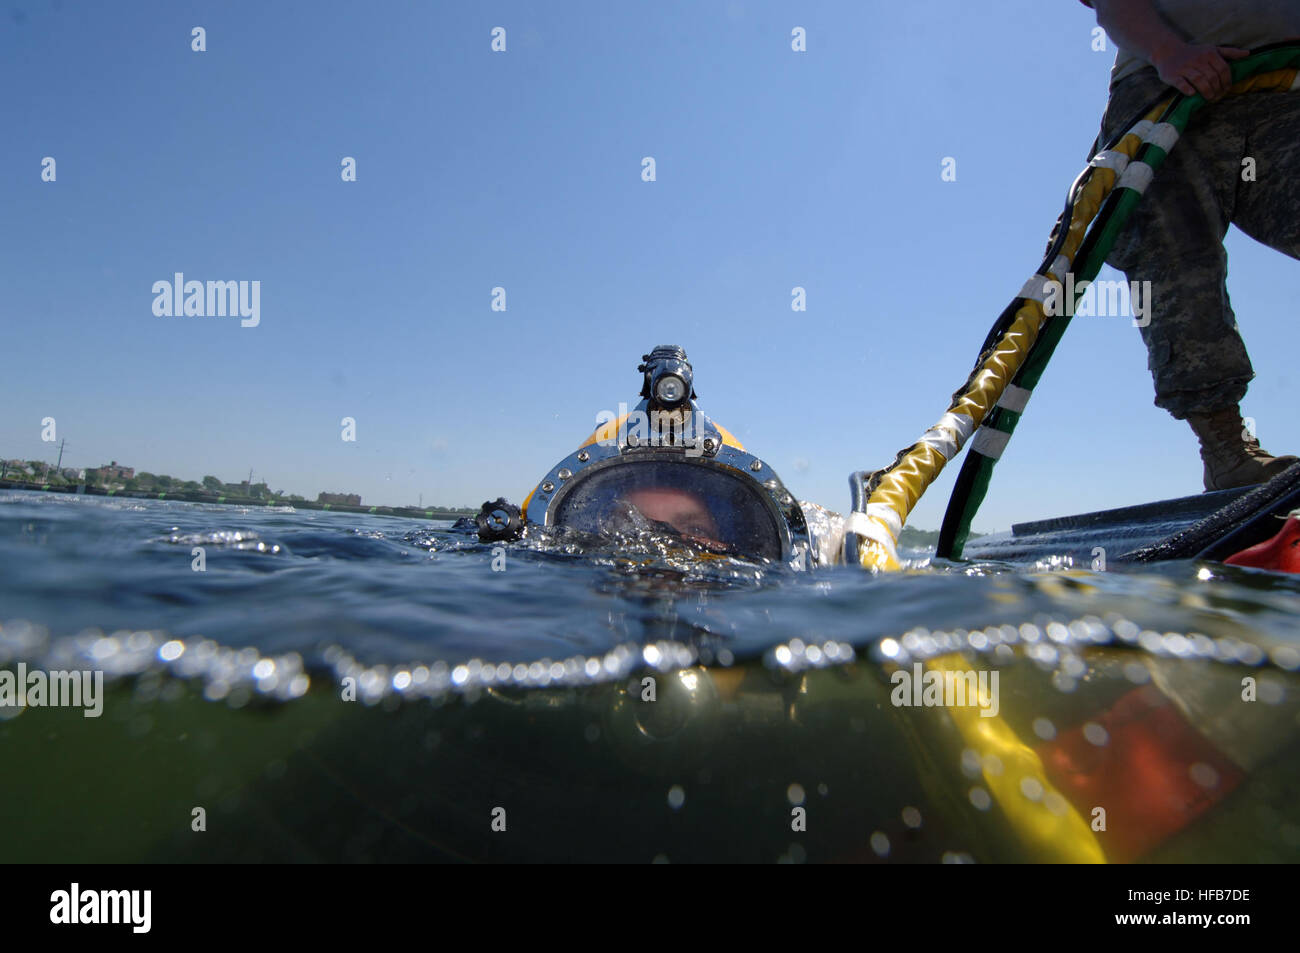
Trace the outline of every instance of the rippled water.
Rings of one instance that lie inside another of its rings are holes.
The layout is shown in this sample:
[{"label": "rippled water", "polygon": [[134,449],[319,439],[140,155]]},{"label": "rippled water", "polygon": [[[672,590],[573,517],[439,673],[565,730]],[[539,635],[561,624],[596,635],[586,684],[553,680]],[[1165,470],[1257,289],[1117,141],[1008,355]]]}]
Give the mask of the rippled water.
[{"label": "rippled water", "polygon": [[[0,793],[0,815],[30,817],[26,830],[0,847],[0,860],[278,859],[303,860],[513,859],[877,861],[1300,859],[1300,812],[1283,793],[1296,788],[1300,578],[1190,561],[1106,572],[990,563],[935,565],[916,551],[910,572],[873,577],[847,567],[804,574],[716,559],[701,563],[590,555],[525,543],[496,548],[446,524],[322,512],[4,492],[0,507],[0,666],[104,670],[110,682],[102,719],[54,708],[0,709],[0,745],[12,763],[41,765],[31,784]],[[1001,676],[1000,710],[993,716],[891,702],[894,671],[936,670],[952,662]],[[207,812],[209,832],[191,830],[195,806]],[[645,677],[655,678],[656,700],[643,699]],[[1095,830],[1095,808],[1106,809],[1108,829]],[[498,807],[509,817],[505,831],[492,829]],[[1253,679],[1255,700],[1243,700],[1243,678]]]}]

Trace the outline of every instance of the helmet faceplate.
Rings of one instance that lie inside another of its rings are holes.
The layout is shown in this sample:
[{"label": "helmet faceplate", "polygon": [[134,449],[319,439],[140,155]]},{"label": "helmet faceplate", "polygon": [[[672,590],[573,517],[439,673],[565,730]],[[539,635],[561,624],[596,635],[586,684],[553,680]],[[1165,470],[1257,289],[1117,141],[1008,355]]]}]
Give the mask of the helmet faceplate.
[{"label": "helmet faceplate", "polygon": [[786,562],[796,569],[809,568],[809,534],[802,509],[769,465],[746,451],[732,436],[699,411],[693,401],[672,411],[653,410],[650,400],[643,400],[632,412],[599,428],[588,442],[554,466],[524,503],[526,523],[550,527],[564,526],[597,534],[619,533],[647,522],[677,531],[705,548],[739,556]]}]

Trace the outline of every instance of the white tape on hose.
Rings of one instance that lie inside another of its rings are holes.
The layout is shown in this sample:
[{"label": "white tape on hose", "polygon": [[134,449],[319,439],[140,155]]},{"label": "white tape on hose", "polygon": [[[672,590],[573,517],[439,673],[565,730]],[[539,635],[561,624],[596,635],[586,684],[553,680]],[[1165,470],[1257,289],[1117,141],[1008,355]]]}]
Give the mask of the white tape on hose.
[{"label": "white tape on hose", "polygon": [[980,427],[976,434],[971,446],[972,452],[976,452],[991,459],[999,459],[1009,441],[1010,433],[987,427]]},{"label": "white tape on hose", "polygon": [[1048,292],[1047,284],[1052,280],[1047,276],[1036,274],[1027,279],[1019,293],[1018,297],[1043,303],[1046,299]]},{"label": "white tape on hose", "polygon": [[1160,148],[1167,152],[1171,150],[1179,138],[1179,131],[1171,123],[1162,122],[1154,125],[1148,134],[1143,137],[1144,141]]},{"label": "white tape on hose", "polygon": [[997,402],[997,406],[1019,413],[1023,413],[1032,391],[1013,384],[1008,384]]},{"label": "white tape on hose", "polygon": [[1117,174],[1122,173],[1131,160],[1128,155],[1120,151],[1114,150],[1106,150],[1093,157],[1090,161],[1090,165],[1097,168],[1106,168],[1114,170]]},{"label": "white tape on hose", "polygon": [[894,539],[890,537],[887,531],[865,513],[855,511],[850,513],[846,521],[846,529],[863,538],[868,539],[880,545],[893,560],[897,563],[897,553]]},{"label": "white tape on hose", "polygon": [[966,442],[975,428],[975,423],[972,418],[963,414],[945,413],[941,419],[921,437],[921,442],[933,448],[947,460],[951,460]]},{"label": "white tape on hose", "polygon": [[1129,165],[1116,184],[1116,188],[1127,188],[1140,193],[1144,193],[1153,178],[1155,170],[1149,164],[1141,162],[1134,162]]},{"label": "white tape on hose", "polygon": [[902,531],[902,521],[897,512],[889,504],[875,503],[868,503],[865,512],[867,517],[875,519],[885,524],[895,537]]}]

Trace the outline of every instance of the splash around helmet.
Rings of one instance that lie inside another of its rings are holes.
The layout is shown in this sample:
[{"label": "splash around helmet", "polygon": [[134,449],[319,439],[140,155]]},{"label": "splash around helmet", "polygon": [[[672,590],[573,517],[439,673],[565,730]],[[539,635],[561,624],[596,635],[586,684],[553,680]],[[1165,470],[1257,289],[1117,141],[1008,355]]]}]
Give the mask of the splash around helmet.
[{"label": "splash around helmet", "polygon": [[618,412],[598,415],[596,431],[572,453],[557,463],[537,484],[515,516],[503,499],[486,504],[479,520],[481,540],[520,538],[536,527],[564,529],[622,540],[649,533],[678,538],[697,552],[786,563],[797,569],[808,568],[810,540],[803,510],[768,463],[746,451],[735,437],[697,408],[693,369],[682,347],[661,345],[642,357],[640,401],[630,408],[622,403]]}]

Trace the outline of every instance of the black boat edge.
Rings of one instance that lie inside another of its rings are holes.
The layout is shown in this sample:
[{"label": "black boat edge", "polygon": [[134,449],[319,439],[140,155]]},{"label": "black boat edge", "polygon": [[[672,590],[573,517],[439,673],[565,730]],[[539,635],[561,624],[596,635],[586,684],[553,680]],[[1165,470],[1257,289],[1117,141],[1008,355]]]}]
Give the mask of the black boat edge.
[{"label": "black boat edge", "polygon": [[1268,482],[1257,486],[1218,491],[1108,510],[1015,524],[1009,532],[974,538],[965,546],[964,561],[1046,562],[1104,569],[1108,563],[1139,564],[1185,559],[1221,560],[1275,536],[1289,512],[1300,508],[1300,464],[1294,465]]}]

